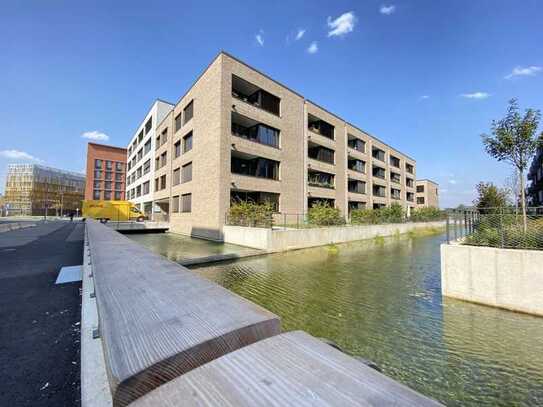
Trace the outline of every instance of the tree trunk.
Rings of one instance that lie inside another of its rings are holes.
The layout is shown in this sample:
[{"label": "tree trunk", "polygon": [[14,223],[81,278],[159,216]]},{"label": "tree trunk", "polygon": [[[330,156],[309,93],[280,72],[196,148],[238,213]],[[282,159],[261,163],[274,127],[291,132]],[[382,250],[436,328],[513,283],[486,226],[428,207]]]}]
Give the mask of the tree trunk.
[{"label": "tree trunk", "polygon": [[523,171],[519,170],[520,183],[521,195],[521,201],[523,220],[523,228],[525,234],[527,231],[527,219],[526,208],[525,189],[524,184]]}]

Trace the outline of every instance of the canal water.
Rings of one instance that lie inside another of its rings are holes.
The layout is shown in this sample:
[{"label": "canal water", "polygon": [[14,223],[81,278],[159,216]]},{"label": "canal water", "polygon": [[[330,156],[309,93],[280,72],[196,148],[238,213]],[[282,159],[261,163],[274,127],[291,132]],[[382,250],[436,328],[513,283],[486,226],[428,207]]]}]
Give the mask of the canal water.
[{"label": "canal water", "polygon": [[[444,298],[440,294],[440,261],[439,246],[444,240],[443,234],[421,237],[388,239],[384,241],[358,242],[250,258],[192,269],[197,273],[268,309],[281,317],[284,330],[304,330],[315,336],[331,339],[348,353],[372,360],[389,376],[424,394],[451,406],[528,406],[543,405],[543,318],[516,313]],[[135,240],[162,254],[164,250],[146,242],[146,236]],[[163,239],[173,239],[172,235],[164,235]]]}]

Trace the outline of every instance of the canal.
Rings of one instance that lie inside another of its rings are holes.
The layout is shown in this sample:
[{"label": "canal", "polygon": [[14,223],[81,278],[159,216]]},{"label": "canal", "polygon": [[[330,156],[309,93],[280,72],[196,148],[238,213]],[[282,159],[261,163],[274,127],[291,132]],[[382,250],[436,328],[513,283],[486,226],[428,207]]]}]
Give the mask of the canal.
[{"label": "canal", "polygon": [[[268,309],[281,317],[284,330],[304,330],[315,336],[333,340],[347,352],[373,361],[389,376],[424,394],[451,406],[526,406],[543,405],[543,319],[440,297],[440,246],[444,239],[443,235],[395,238],[382,241],[357,242],[250,258],[192,269],[197,273]],[[162,235],[159,245],[153,235],[129,236],[155,251],[171,258],[188,256],[175,235]],[[198,241],[198,250],[209,244],[209,250],[241,250],[234,247],[219,249],[212,243]]]}]

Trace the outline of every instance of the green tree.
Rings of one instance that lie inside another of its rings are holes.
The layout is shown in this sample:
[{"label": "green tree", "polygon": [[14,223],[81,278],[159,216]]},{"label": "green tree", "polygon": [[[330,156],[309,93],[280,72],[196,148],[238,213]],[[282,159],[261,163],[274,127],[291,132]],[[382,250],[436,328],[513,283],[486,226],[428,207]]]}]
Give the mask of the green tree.
[{"label": "green tree", "polygon": [[507,201],[508,191],[504,189],[499,188],[492,183],[479,182],[476,186],[478,196],[473,202],[476,207],[482,212],[494,212],[503,208],[507,206]]},{"label": "green tree", "polygon": [[503,119],[492,122],[491,129],[492,135],[483,134],[481,137],[487,153],[499,161],[506,161],[513,165],[518,171],[520,187],[520,195],[523,218],[524,230],[526,233],[527,227],[526,206],[524,173],[538,147],[543,144],[543,134],[537,137],[537,129],[541,115],[539,110],[527,109],[521,116],[516,99],[511,99],[509,103],[507,114]]}]

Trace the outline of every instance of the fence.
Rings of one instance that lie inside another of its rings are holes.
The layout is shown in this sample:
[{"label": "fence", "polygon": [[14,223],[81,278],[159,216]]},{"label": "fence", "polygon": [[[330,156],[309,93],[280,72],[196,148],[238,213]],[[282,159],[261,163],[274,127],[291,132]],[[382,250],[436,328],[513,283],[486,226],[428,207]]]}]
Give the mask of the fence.
[{"label": "fence", "polygon": [[225,225],[238,226],[268,228],[285,229],[297,229],[318,228],[330,226],[370,225],[383,224],[424,222],[445,220],[448,215],[443,211],[440,215],[427,218],[415,217],[410,218],[402,216],[377,217],[359,220],[350,219],[346,219],[342,216],[317,217],[308,213],[265,213],[261,213],[238,215],[233,215],[226,212],[225,221]]},{"label": "fence", "polygon": [[486,208],[478,210],[448,212],[447,219],[447,242],[460,239],[463,244],[467,245],[503,248],[530,249],[543,250],[543,207],[527,208],[526,222],[521,210],[516,208]]}]

